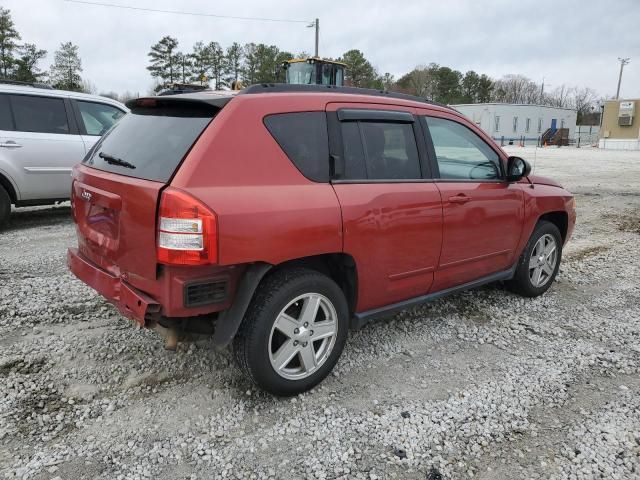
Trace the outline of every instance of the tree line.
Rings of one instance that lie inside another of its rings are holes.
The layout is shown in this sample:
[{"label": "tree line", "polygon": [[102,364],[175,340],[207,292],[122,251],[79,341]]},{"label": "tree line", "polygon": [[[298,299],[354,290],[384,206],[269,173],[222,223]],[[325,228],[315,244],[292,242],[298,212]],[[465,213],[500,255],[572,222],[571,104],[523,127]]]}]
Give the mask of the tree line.
[{"label": "tree line", "polygon": [[[195,43],[190,52],[184,52],[179,49],[179,41],[174,37],[166,36],[152,46],[148,54],[149,62],[147,69],[156,82],[155,89],[159,90],[175,83],[194,83],[209,84],[216,88],[228,88],[232,82],[240,81],[245,85],[260,83],[275,83],[284,81],[283,63],[292,58],[305,58],[311,56],[305,52],[294,53],[281,49],[275,45],[248,43],[242,45],[235,42],[224,49],[216,40],[208,43],[201,41]],[[384,89],[393,83],[393,77],[388,73],[380,77],[372,65],[359,50],[354,49],[346,52],[336,60],[348,64],[346,81],[355,86]]]},{"label": "tree line", "polygon": [[[347,85],[407,93],[445,104],[494,102],[539,104],[577,109],[578,122],[592,114],[601,99],[593,89],[561,86],[545,93],[543,86],[522,75],[506,75],[498,79],[471,70],[464,73],[455,69],[433,63],[418,66],[396,79],[390,72],[381,74],[359,49],[350,49],[335,59],[347,65],[345,80]],[[245,86],[257,83],[274,83],[284,81],[283,62],[294,57],[304,58],[310,55],[305,52],[291,53],[274,45],[247,43],[243,45],[235,42],[225,48],[216,41],[197,41],[188,52],[181,51],[176,37],[166,36],[150,47],[147,69],[154,81],[153,91],[158,91],[174,83],[201,83],[217,89],[230,87],[233,82],[241,81]],[[62,43],[55,53],[53,63],[46,71],[39,67],[48,52],[31,43],[21,43],[22,38],[15,26],[9,10],[0,7],[0,76],[6,79],[29,82],[47,82],[55,88],[95,93],[95,87],[81,76],[82,64],[77,46],[70,42]],[[122,100],[136,96],[128,92],[121,94],[110,92],[103,95]]]},{"label": "tree line", "polygon": [[282,51],[274,45],[248,43],[242,46],[235,41],[225,49],[217,42],[213,41],[206,43],[201,41],[196,43],[190,52],[186,53],[179,50],[179,42],[175,37],[166,36],[152,46],[148,54],[150,63],[147,69],[156,82],[155,90],[159,90],[175,83],[190,83],[211,84],[218,89],[229,86],[234,81],[241,81],[247,85],[255,83],[278,81],[282,63],[293,56],[290,52]]},{"label": "tree line", "polygon": [[[535,82],[522,75],[506,75],[498,80],[471,70],[464,73],[452,68],[433,63],[416,67],[397,79],[390,73],[381,74],[360,50],[352,49],[335,59],[348,65],[344,82],[352,86],[387,90],[411,94],[444,104],[500,102],[521,104],[525,103],[577,109],[579,122],[592,113],[600,99],[594,89],[560,86],[549,92],[544,92],[544,85]],[[150,64],[147,68],[156,82],[156,91],[175,83],[186,83],[193,82],[210,84],[215,88],[228,88],[233,81],[241,80],[244,85],[259,83],[274,83],[284,81],[283,61],[295,57],[309,57],[307,53],[301,52],[296,55],[272,45],[249,43],[242,45],[235,42],[225,49],[217,42],[197,42],[189,53],[180,52],[178,39],[167,35],[151,47],[149,54]]]},{"label": "tree line", "polygon": [[9,10],[4,8],[0,7],[0,74],[3,79],[27,82],[49,83],[55,88],[67,90],[82,91],[87,90],[87,85],[80,75],[82,71],[82,66],[78,51],[78,47],[71,42],[62,43],[54,55],[54,61],[48,70],[44,71],[38,66],[47,55],[47,51],[39,48],[33,43],[20,43],[22,37],[15,27]]}]

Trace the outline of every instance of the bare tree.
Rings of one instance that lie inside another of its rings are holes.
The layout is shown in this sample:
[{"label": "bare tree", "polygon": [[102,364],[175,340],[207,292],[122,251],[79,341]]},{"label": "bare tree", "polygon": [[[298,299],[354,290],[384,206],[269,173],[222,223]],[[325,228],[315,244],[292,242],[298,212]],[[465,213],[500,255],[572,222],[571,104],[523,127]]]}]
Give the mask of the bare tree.
[{"label": "bare tree", "polygon": [[577,87],[572,90],[569,102],[571,107],[577,111],[578,119],[579,121],[583,117],[591,112],[593,107],[598,103],[598,95],[596,91],[588,87],[579,88]]},{"label": "bare tree", "polygon": [[519,104],[529,103],[534,104],[540,102],[539,86],[528,78],[524,76],[520,75],[509,74],[498,80],[494,81],[492,93],[491,97],[492,101]]},{"label": "bare tree", "polygon": [[432,63],[427,66],[423,65],[418,66],[398,80],[397,85],[403,89],[408,93],[425,98],[433,99],[436,93],[437,81],[437,71],[439,67],[437,64]]},{"label": "bare tree", "polygon": [[555,88],[552,92],[545,97],[545,104],[553,106],[562,108],[569,107],[569,103],[571,95],[573,89],[563,84],[559,87]]}]

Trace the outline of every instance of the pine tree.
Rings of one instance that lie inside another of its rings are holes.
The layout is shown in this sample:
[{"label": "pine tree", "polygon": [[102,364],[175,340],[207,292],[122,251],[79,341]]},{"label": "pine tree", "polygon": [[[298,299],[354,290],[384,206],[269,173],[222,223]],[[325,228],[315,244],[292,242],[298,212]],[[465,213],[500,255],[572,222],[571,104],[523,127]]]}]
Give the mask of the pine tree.
[{"label": "pine tree", "polygon": [[43,59],[46,55],[48,51],[44,50],[38,49],[35,44],[25,44],[19,47],[19,57],[15,61],[14,78],[19,81],[32,82],[42,81],[46,73],[40,71],[37,65],[39,61]]},{"label": "pine tree", "polygon": [[244,61],[242,67],[241,74],[243,83],[248,86],[256,83],[257,73],[259,65],[259,60],[257,50],[257,45],[254,43],[248,43],[243,46],[243,51]]},{"label": "pine tree", "polygon": [[83,81],[80,75],[82,71],[81,60],[78,53],[78,47],[71,42],[62,43],[60,49],[55,52],[54,63],[51,68],[50,76],[51,82],[55,88],[74,91],[83,91]]},{"label": "pine tree", "polygon": [[351,86],[369,88],[373,86],[377,79],[377,73],[371,63],[366,59],[361,51],[356,49],[344,52],[343,56],[338,60],[348,65],[347,66],[346,73],[346,79]]},{"label": "pine tree", "polygon": [[279,51],[275,45],[258,44],[256,47],[257,67],[255,83],[270,83],[275,82],[275,76],[278,70],[277,59]]},{"label": "pine tree", "polygon": [[181,52],[176,52],[175,58],[177,69],[177,77],[181,83],[186,84],[190,79],[192,75],[192,67],[193,69],[192,56],[189,54],[184,54]]},{"label": "pine tree", "polygon": [[211,79],[213,79],[216,90],[220,89],[225,66],[225,59],[223,50],[218,42],[212,41],[206,46],[208,57],[208,65]]},{"label": "pine tree", "polygon": [[194,44],[193,51],[190,55],[191,59],[191,74],[190,81],[199,83],[203,86],[208,80],[208,72],[209,66],[208,62],[209,58],[207,46],[206,48],[201,41]]},{"label": "pine tree", "polygon": [[228,83],[239,80],[241,75],[243,59],[244,55],[242,46],[236,42],[235,42],[227,48],[225,58],[225,77]]},{"label": "pine tree", "polygon": [[14,52],[18,46],[17,42],[22,38],[15,28],[11,17],[10,10],[0,7],[0,74],[7,79],[10,74],[15,61]]},{"label": "pine tree", "polygon": [[156,44],[152,46],[148,55],[152,64],[146,68],[151,72],[151,76],[160,80],[160,88],[165,87],[169,84],[173,83],[180,78],[180,74],[181,66],[178,65],[179,53],[177,50],[178,44],[178,40],[169,36],[165,36]]}]

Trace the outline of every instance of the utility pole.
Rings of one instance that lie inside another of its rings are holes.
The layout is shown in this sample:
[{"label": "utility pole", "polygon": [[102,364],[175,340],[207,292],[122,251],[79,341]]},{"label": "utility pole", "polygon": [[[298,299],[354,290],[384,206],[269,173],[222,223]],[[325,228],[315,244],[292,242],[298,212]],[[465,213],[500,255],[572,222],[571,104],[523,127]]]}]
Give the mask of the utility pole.
[{"label": "utility pole", "polygon": [[314,57],[319,59],[319,20],[317,17],[314,22],[309,23],[306,28],[310,28],[315,27],[315,53]]},{"label": "utility pole", "polygon": [[618,59],[620,63],[620,67],[618,83],[617,87],[616,100],[619,99],[622,75],[624,66],[628,64],[630,62],[630,58],[622,58],[618,57]]},{"label": "utility pole", "polygon": [[315,20],[315,58],[319,57],[319,20],[317,17]]}]

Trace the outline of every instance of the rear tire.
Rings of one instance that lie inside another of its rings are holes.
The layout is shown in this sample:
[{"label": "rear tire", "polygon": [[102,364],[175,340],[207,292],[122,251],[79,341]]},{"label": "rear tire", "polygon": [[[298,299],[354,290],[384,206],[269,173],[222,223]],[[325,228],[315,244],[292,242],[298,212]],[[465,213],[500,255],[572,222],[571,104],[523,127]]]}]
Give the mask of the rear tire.
[{"label": "rear tire", "polygon": [[302,268],[294,268],[273,272],[259,286],[233,342],[233,354],[240,368],[262,389],[279,396],[290,396],[312,389],[331,372],[343,350],[347,338],[348,322],[348,307],[344,294],[338,285],[328,277],[315,271]]},{"label": "rear tire", "polygon": [[0,186],[0,229],[4,228],[8,223],[11,211],[11,200],[9,195],[4,187]]},{"label": "rear tire", "polygon": [[560,266],[562,254],[562,238],[559,230],[555,224],[547,221],[541,221],[536,226],[521,256],[513,279],[505,283],[507,287],[514,292],[526,297],[536,297],[546,292],[554,281]]}]

